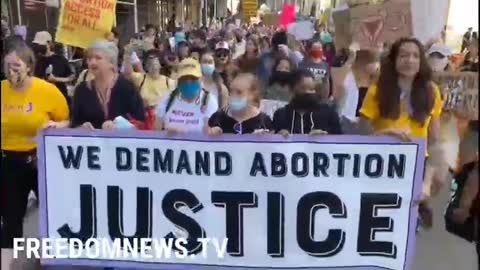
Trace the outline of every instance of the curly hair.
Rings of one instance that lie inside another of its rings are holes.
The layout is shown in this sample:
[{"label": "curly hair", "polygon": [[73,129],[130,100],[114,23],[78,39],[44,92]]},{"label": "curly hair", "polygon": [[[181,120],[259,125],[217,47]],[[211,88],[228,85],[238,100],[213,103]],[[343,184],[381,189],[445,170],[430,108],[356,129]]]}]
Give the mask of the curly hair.
[{"label": "curly hair", "polygon": [[421,42],[414,38],[401,38],[395,42],[392,46],[388,56],[384,58],[381,64],[380,74],[377,86],[378,86],[377,98],[379,102],[379,108],[380,114],[383,118],[394,119],[399,119],[401,108],[400,102],[401,90],[398,83],[399,74],[396,68],[396,63],[401,46],[407,43],[412,43],[416,45],[419,51],[420,65],[419,71],[416,75],[412,85],[410,96],[411,107],[413,111],[411,117],[415,121],[423,125],[433,109],[434,103],[434,91],[432,81],[432,71],[426,60],[425,51]]}]

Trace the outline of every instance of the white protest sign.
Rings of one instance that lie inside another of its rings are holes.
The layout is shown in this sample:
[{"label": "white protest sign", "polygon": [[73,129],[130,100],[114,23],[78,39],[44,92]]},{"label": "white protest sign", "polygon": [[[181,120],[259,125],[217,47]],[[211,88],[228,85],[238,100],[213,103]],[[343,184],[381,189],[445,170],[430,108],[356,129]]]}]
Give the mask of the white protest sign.
[{"label": "white protest sign", "polygon": [[49,7],[58,8],[60,5],[59,0],[46,0],[45,3],[47,7]]},{"label": "white protest sign", "polygon": [[300,22],[295,22],[289,25],[287,31],[290,34],[294,36],[296,40],[309,40],[313,37],[315,32],[313,23],[309,21],[298,21]]},{"label": "white protest sign", "polygon": [[281,101],[276,100],[262,99],[260,103],[260,110],[264,113],[273,118],[275,111],[287,105],[287,102]]},{"label": "white protest sign", "polygon": [[[149,258],[129,256],[115,256],[96,246],[90,247],[100,250],[97,257],[91,259],[88,254],[80,253],[79,258],[43,260],[44,264],[72,264],[102,267],[119,267],[165,269],[175,266],[185,269],[275,268],[328,269],[384,269],[401,270],[408,269],[412,259],[415,240],[416,210],[412,201],[420,196],[424,157],[424,142],[401,143],[392,138],[376,137],[323,136],[319,138],[308,136],[294,136],[287,141],[282,136],[222,136],[214,139],[195,135],[174,138],[148,132],[119,133],[72,130],[48,130],[39,139],[39,165],[42,239],[76,238],[88,243],[88,239],[160,239],[188,236],[188,243],[183,247],[188,253],[187,258],[167,257],[148,251]],[[226,256],[218,258],[218,246],[211,244],[202,245],[197,240],[206,237],[213,239],[229,239],[225,246]]]}]

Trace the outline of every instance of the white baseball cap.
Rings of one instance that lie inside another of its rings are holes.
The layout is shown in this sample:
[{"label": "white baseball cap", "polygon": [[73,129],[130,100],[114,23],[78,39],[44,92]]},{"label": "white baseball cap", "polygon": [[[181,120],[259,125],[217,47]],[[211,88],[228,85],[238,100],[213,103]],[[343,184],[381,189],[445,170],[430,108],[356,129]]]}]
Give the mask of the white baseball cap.
[{"label": "white baseball cap", "polygon": [[450,49],[446,46],[442,44],[440,44],[436,43],[438,44],[433,44],[430,48],[427,53],[429,55],[433,53],[438,53],[446,57],[449,57],[452,53]]},{"label": "white baseball cap", "polygon": [[222,49],[229,50],[229,46],[228,42],[224,41],[221,41],[217,43],[215,47],[215,51],[216,50]]},{"label": "white baseball cap", "polygon": [[46,45],[53,40],[51,35],[49,32],[45,31],[41,31],[36,33],[34,39],[32,43],[35,43],[41,45]]}]

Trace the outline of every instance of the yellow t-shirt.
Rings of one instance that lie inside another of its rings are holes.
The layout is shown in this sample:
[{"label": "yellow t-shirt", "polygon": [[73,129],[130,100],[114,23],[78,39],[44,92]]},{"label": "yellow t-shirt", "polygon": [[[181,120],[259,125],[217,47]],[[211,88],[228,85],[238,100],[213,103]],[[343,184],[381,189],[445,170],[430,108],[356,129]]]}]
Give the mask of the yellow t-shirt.
[{"label": "yellow t-shirt", "polygon": [[141,73],[134,72],[132,75],[132,79],[135,85],[140,89],[140,93],[144,101],[146,106],[156,106],[158,103],[160,98],[167,93],[168,93],[174,89],[176,85],[175,81],[174,81],[163,75],[161,75],[155,79],[149,76],[145,76],[145,74]]},{"label": "yellow t-shirt", "polygon": [[23,91],[17,91],[12,89],[10,84],[7,80],[1,81],[1,107],[2,111],[1,118],[1,149],[8,151],[26,152],[36,148],[36,139],[37,133],[49,120],[56,121],[63,121],[68,120],[69,114],[68,106],[65,98],[56,86],[38,78],[33,77],[30,87]]},{"label": "yellow t-shirt", "polygon": [[380,115],[379,104],[377,97],[377,85],[372,85],[368,90],[360,110],[361,114],[372,122],[374,130],[379,131],[386,129],[400,129],[409,130],[411,135],[416,138],[427,139],[428,135],[428,130],[432,117],[440,117],[442,110],[442,103],[440,91],[437,85],[434,85],[434,92],[435,98],[433,107],[429,117],[426,120],[424,125],[412,119],[402,103],[400,117],[397,119],[392,119],[384,118]]}]

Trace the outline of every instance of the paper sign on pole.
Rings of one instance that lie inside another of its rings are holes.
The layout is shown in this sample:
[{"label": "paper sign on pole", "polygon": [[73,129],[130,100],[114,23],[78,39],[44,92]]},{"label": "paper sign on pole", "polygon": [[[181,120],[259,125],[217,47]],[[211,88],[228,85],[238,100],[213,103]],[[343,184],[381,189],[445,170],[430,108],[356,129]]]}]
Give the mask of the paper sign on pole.
[{"label": "paper sign on pole", "polygon": [[271,13],[267,13],[269,14],[264,14],[262,17],[262,22],[263,22],[265,26],[278,26],[279,22],[279,15],[277,14]]},{"label": "paper sign on pole", "polygon": [[399,38],[404,37],[409,37],[413,35],[412,18],[410,4],[411,0],[397,0],[393,1],[388,1],[382,4],[378,4],[362,5],[350,8],[350,29],[353,41],[359,42],[361,49],[377,49],[383,47],[384,42],[388,42],[392,43]]},{"label": "paper sign on pole", "polygon": [[441,90],[443,98],[443,109],[446,111],[450,111],[462,115],[462,116],[471,120],[478,120],[478,100],[479,92],[478,85],[478,72],[443,72],[435,74],[435,79]]},{"label": "paper sign on pole", "polygon": [[[70,247],[77,250],[81,245],[87,248],[74,257],[62,258],[63,250],[53,249],[48,252],[54,259],[43,259],[42,264],[73,265],[137,269],[217,269],[337,269],[402,270],[409,269],[414,254],[417,213],[416,201],[421,193],[425,150],[423,141],[402,142],[393,137],[327,136],[316,137],[300,135],[286,139],[281,136],[225,135],[213,138],[196,134],[173,137],[157,133],[141,132],[117,132],[70,130],[47,130],[39,136],[38,153],[41,237],[53,240],[74,238],[85,244]],[[152,241],[177,240],[182,237],[186,242],[167,258],[168,248],[149,244],[149,250],[129,248],[121,242],[112,250],[115,240],[141,241],[145,239]],[[90,239],[103,239],[98,245]],[[204,238],[212,239],[210,243],[203,243]],[[120,255],[115,253],[122,246]]]},{"label": "paper sign on pole", "polygon": [[309,40],[313,37],[315,32],[314,25],[311,21],[298,21],[300,22],[295,22],[289,25],[288,24],[287,32],[295,37],[296,40]]},{"label": "paper sign on pole", "polygon": [[56,34],[56,41],[65,44],[82,48],[87,48],[93,41],[100,39],[104,39],[106,34],[110,32],[115,20],[116,0],[101,0],[95,1],[73,0],[65,0],[62,3]]},{"label": "paper sign on pole", "polygon": [[249,18],[257,16],[258,1],[256,0],[243,0],[242,3],[242,8],[244,22],[249,20]]},{"label": "paper sign on pole", "polygon": [[282,11],[279,20],[279,25],[285,29],[289,26],[288,25],[294,22],[296,18],[295,11],[295,5],[291,4],[285,4],[282,9]]}]

